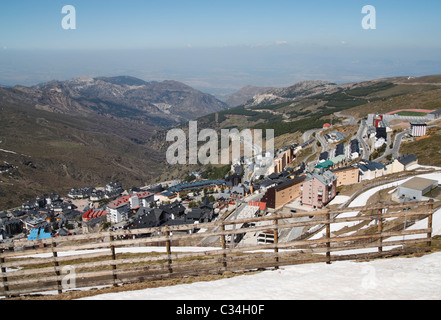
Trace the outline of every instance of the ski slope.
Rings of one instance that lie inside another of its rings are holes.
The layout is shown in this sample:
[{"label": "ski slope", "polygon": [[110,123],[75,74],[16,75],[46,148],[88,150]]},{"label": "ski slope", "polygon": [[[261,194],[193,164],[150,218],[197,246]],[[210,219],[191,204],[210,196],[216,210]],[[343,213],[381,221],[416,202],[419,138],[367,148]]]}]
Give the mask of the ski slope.
[{"label": "ski slope", "polygon": [[[410,177],[399,181],[382,185],[371,189],[363,193],[353,200],[349,206],[349,208],[354,207],[361,207],[366,206],[367,202],[371,196],[382,190],[387,189],[393,187],[397,187],[413,178],[414,177]],[[345,227],[351,227],[357,224],[359,222],[348,222],[344,223],[340,223],[331,225],[331,233],[342,229]],[[419,177],[428,179],[437,180],[441,185],[441,173],[432,173],[428,174],[420,174],[415,177]],[[441,228],[441,217],[440,212],[436,212],[433,217],[433,227],[435,231],[441,231],[441,230],[436,230]],[[411,230],[412,228],[417,229],[421,229],[427,226],[427,219],[424,219],[414,226],[409,228]],[[354,211],[352,212],[347,212],[339,215],[338,218],[353,217],[358,215],[359,211]],[[311,239],[319,239],[325,236],[326,229],[314,235]],[[405,239],[410,239],[407,235]],[[394,239],[388,239],[392,241]]]}]

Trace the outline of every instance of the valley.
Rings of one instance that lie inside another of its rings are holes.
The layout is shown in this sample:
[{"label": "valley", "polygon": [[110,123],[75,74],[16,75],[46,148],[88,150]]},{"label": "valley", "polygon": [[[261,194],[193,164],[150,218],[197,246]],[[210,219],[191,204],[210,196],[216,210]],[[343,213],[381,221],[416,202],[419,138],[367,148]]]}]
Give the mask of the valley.
[{"label": "valley", "polygon": [[[166,150],[170,145],[165,138],[167,130],[171,125],[186,131],[188,119],[196,120],[200,129],[275,129],[275,148],[294,142],[300,144],[306,142],[299,138],[305,132],[322,128],[324,124],[340,125],[343,131],[348,125],[346,118],[352,118],[352,123],[372,112],[383,112],[409,108],[424,109],[434,109],[441,104],[441,89],[439,75],[417,78],[399,77],[339,85],[322,81],[305,81],[286,88],[268,88],[252,89],[252,98],[246,97],[245,104],[235,107],[227,105],[211,96],[196,92],[194,97],[187,96],[196,91],[172,80],[161,83],[149,82],[130,77],[98,78],[81,78],[63,82],[55,81],[30,87],[0,88],[1,123],[0,136],[0,149],[11,151],[0,153],[1,163],[10,170],[2,171],[0,189],[0,207],[6,208],[18,205],[37,194],[55,192],[62,193],[71,188],[87,185],[102,185],[114,180],[130,187],[150,184],[155,182],[185,177],[188,172],[204,169],[202,165],[171,166],[166,161]],[[418,152],[420,164],[434,164],[433,157],[423,152]],[[315,146],[305,159],[311,161],[315,153],[327,150]],[[410,153],[413,149],[406,144],[406,152]]]}]

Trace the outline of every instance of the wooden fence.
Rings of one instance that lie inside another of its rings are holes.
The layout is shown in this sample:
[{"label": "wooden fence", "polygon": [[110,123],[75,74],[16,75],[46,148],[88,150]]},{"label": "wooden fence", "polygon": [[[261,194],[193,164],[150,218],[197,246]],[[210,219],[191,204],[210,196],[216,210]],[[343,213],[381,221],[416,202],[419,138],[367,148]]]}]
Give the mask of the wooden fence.
[{"label": "wooden fence", "polygon": [[[288,265],[346,260],[370,259],[388,256],[431,251],[433,201],[425,202],[381,206],[350,208],[303,213],[275,214],[238,220],[220,219],[216,222],[193,225],[169,226],[145,229],[123,230],[31,241],[22,241],[0,244],[1,277],[0,295],[6,297],[51,291],[63,292],[82,288],[125,284],[152,280],[208,274],[221,274],[227,271],[236,272],[277,268]],[[294,228],[301,228],[302,234],[310,234],[309,238],[301,237],[283,241],[281,235]],[[272,234],[272,243],[258,244],[256,240],[260,233]],[[187,252],[175,245],[183,242],[195,244],[193,251]],[[206,247],[199,246],[208,239],[213,239],[216,246]]]}]

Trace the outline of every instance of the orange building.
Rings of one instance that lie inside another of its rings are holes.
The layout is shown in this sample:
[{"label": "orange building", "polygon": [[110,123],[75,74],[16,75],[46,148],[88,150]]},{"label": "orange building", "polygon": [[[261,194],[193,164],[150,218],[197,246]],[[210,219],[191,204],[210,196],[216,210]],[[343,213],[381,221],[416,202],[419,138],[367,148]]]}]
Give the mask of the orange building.
[{"label": "orange building", "polygon": [[351,167],[345,167],[337,169],[330,171],[333,173],[337,176],[337,187],[344,185],[349,185],[358,183],[359,181],[360,172],[358,167],[354,166],[349,166]]},{"label": "orange building", "polygon": [[265,195],[261,201],[266,203],[268,208],[275,209],[281,208],[283,206],[299,197],[300,197],[302,184],[306,177],[302,176],[294,179],[288,179],[271,188],[268,189]]}]

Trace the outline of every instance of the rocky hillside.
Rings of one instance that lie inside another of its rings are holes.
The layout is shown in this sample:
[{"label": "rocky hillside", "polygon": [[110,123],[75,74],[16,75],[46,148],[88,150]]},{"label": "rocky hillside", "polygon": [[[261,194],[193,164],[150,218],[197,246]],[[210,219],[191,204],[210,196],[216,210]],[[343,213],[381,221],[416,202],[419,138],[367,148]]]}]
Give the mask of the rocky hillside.
[{"label": "rocky hillside", "polygon": [[244,105],[249,108],[266,105],[284,103],[289,101],[298,100],[321,94],[330,94],[339,91],[342,87],[332,83],[318,80],[316,81],[303,81],[286,88],[276,88],[268,90],[260,94],[256,95]]},{"label": "rocky hillside", "polygon": [[441,109],[438,103],[439,91],[441,87],[441,76],[434,75],[416,78],[412,77],[398,77],[343,84],[336,84],[324,81],[303,81],[285,88],[275,88],[256,95],[244,105],[199,118],[198,123],[201,128],[215,128],[219,129],[236,127],[240,129],[248,128],[269,129],[274,129],[276,136],[298,132],[302,133],[310,129],[319,128],[327,122],[337,123],[340,119],[335,114],[339,112],[348,114],[358,120],[370,112],[385,112],[407,107],[411,105],[415,108]]},{"label": "rocky hillside", "polygon": [[39,109],[61,113],[95,113],[115,117],[143,121],[165,127],[196,118],[200,116],[227,109],[228,105],[218,100],[214,96],[203,93],[177,81],[148,82],[132,77],[123,76],[109,78],[103,77],[93,78],[83,77],[66,81],[53,81],[35,86],[31,88],[17,87],[15,89],[33,96],[37,103]]},{"label": "rocky hillside", "polygon": [[38,195],[54,192],[64,195],[73,187],[77,188],[89,186],[103,186],[112,180],[122,183],[124,187],[142,186],[151,183],[163,169],[162,155],[147,144],[142,143],[143,139],[154,134],[151,127],[122,120],[108,118],[100,115],[84,116],[50,112],[36,109],[33,101],[28,101],[20,95],[14,95],[9,91],[0,88],[0,211],[20,205]]},{"label": "rocky hillside", "polygon": [[249,100],[254,98],[254,96],[265,93],[265,92],[270,90],[274,88],[268,87],[267,87],[245,86],[247,87],[242,88],[238,91],[227,96],[223,101],[229,105],[231,107],[236,107],[240,105],[242,105],[248,102]]},{"label": "rocky hillside", "polygon": [[154,183],[165,169],[165,154],[156,150],[149,141],[158,131],[188,120],[194,119],[202,115],[226,109],[227,105],[210,95],[203,93],[176,81],[148,82],[133,77],[95,78],[81,78],[65,81],[54,81],[31,87],[17,86],[13,88],[0,87],[0,210],[10,208],[41,194],[54,192],[63,194],[72,188],[104,185],[111,181],[121,182],[126,188]]}]

